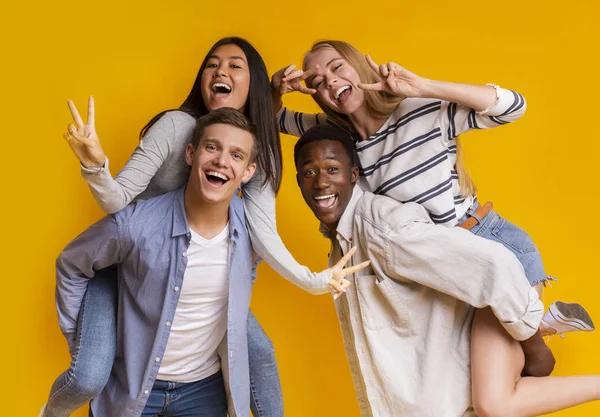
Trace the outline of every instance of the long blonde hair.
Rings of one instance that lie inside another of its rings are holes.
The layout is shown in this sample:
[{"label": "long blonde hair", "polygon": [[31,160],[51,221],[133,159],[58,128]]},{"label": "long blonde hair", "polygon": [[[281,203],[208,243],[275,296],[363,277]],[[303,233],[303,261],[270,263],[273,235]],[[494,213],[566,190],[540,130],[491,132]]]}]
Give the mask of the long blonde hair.
[{"label": "long blonde hair", "polygon": [[[379,76],[369,65],[366,61],[364,55],[353,46],[346,42],[337,40],[324,40],[315,43],[305,55],[303,62],[303,69],[307,71],[307,63],[314,52],[326,48],[334,49],[345,61],[357,71],[362,83],[375,83],[379,82]],[[386,118],[396,110],[399,104],[404,98],[381,91],[368,91],[364,91],[367,108],[370,114],[377,118]],[[456,160],[455,167],[459,180],[461,195],[465,197],[472,194],[476,191],[475,185],[465,169],[463,162],[461,146],[457,136],[456,140]],[[353,126],[348,116],[334,111],[321,101],[317,94],[313,94],[312,97],[333,123],[354,133]]]}]

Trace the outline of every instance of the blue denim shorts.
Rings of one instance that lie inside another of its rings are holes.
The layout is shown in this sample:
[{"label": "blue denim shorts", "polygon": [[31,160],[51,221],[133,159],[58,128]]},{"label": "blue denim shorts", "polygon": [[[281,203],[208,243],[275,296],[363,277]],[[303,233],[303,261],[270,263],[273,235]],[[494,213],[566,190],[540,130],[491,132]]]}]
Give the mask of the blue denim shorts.
[{"label": "blue denim shorts", "polygon": [[[554,277],[546,274],[544,268],[540,253],[530,236],[522,229],[506,220],[492,210],[485,216],[470,231],[476,235],[497,242],[501,244],[514,253],[523,266],[526,277],[532,286],[552,280],[557,281]],[[479,205],[476,201],[467,211],[465,215],[459,219],[458,224],[464,221],[475,212]]]}]

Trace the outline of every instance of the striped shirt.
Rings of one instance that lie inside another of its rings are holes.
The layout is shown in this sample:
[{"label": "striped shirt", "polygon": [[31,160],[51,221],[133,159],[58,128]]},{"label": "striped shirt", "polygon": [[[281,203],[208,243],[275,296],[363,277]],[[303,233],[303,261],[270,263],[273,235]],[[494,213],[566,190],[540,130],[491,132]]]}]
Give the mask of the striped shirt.
[{"label": "striped shirt", "polygon": [[[423,205],[435,223],[449,227],[454,226],[476,199],[475,195],[462,197],[455,168],[456,156],[456,136],[472,129],[491,128],[517,120],[524,114],[526,107],[525,99],[519,94],[509,90],[498,88],[498,100],[484,115],[468,107],[436,99],[408,98],[402,101],[378,131],[363,141],[356,142],[356,149],[361,165],[359,182],[362,188],[376,194],[389,196],[402,203],[413,202]],[[277,115],[281,132],[299,136],[316,124],[327,122],[326,114],[304,114],[284,109]]]}]

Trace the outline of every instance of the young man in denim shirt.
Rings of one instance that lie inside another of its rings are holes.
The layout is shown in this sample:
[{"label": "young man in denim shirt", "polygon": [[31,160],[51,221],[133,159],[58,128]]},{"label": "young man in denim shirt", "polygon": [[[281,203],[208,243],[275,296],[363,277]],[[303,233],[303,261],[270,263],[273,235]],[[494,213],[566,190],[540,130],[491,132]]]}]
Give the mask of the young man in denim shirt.
[{"label": "young man in denim shirt", "polygon": [[57,302],[60,326],[72,350],[76,342],[77,322],[89,279],[93,279],[95,272],[111,265],[118,265],[118,283],[117,350],[111,375],[102,393],[91,402],[91,412],[98,417],[154,416],[158,414],[224,417],[227,413],[226,385],[229,393],[229,414],[249,417],[249,383],[246,322],[251,293],[254,259],[241,199],[235,195],[241,184],[251,178],[255,170],[256,141],[253,128],[244,115],[236,110],[224,108],[210,113],[199,120],[192,142],[186,149],[186,161],[192,167],[187,186],[161,196],[133,203],[118,213],[105,217],[82,233],[65,248],[57,260]]}]

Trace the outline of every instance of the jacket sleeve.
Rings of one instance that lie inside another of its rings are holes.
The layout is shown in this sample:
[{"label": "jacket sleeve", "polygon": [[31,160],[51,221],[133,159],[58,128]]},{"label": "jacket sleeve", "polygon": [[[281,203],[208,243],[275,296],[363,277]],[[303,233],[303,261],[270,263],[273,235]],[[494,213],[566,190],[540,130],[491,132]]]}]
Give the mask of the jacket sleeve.
[{"label": "jacket sleeve", "polygon": [[407,279],[454,297],[477,308],[491,307],[495,315],[506,330],[515,340],[525,340],[532,336],[538,329],[543,313],[543,306],[536,292],[526,279],[522,265],[514,255],[500,244],[474,235],[468,231],[457,227],[449,228],[433,224],[422,206],[412,203],[396,206],[390,214],[388,218],[404,219],[387,233],[382,233],[381,238],[385,255],[384,272],[387,276],[397,279]]}]

